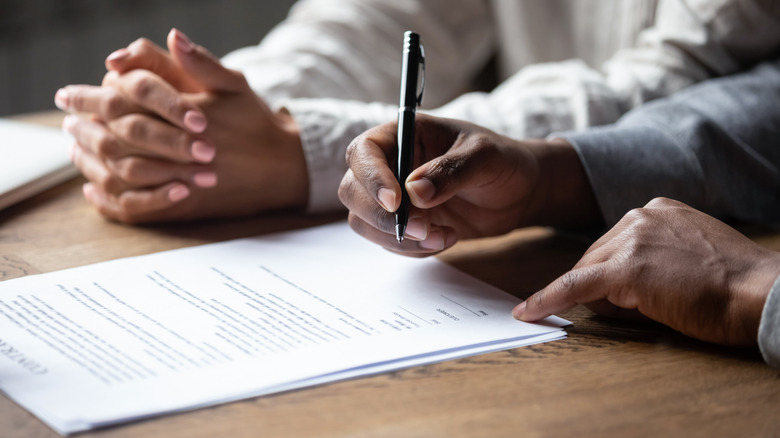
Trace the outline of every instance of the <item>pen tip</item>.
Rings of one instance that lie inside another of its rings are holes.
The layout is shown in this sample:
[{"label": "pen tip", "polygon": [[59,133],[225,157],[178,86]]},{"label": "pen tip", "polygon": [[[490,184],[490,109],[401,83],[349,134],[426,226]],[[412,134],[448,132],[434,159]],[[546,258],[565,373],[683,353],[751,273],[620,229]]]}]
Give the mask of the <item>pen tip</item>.
[{"label": "pen tip", "polygon": [[398,224],[397,226],[396,224],[396,236],[398,244],[400,244],[404,239],[404,235],[405,227],[402,225]]}]

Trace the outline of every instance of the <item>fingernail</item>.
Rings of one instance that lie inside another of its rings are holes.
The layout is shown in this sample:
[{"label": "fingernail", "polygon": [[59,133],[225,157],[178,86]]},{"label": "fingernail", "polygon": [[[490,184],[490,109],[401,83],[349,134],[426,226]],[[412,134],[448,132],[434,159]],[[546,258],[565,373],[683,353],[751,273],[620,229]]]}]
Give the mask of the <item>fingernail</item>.
[{"label": "fingernail", "polygon": [[414,196],[421,200],[426,201],[430,201],[434,197],[436,193],[436,189],[432,182],[426,178],[422,178],[417,180],[411,181],[406,183],[407,190]]},{"label": "fingernail", "polygon": [[204,131],[207,125],[207,121],[204,114],[198,111],[190,110],[185,113],[183,121],[185,126],[193,132],[200,133]]},{"label": "fingernail", "polygon": [[183,33],[176,29],[171,30],[175,33],[175,43],[177,48],[184,53],[190,53],[194,50],[195,46],[193,42]]},{"label": "fingernail", "polygon": [[130,51],[124,47],[113,52],[106,58],[106,62],[113,62],[118,61],[125,58],[129,55],[130,55]]},{"label": "fingernail", "polygon": [[192,143],[191,149],[191,153],[194,158],[198,161],[203,163],[207,163],[211,162],[214,158],[216,153],[216,148],[213,146],[201,140],[197,140]]},{"label": "fingernail", "polygon": [[427,231],[426,222],[420,217],[413,217],[409,218],[407,226],[405,230],[405,234],[412,238],[422,241],[426,239],[428,233]]},{"label": "fingernail", "polygon": [[217,175],[213,172],[208,171],[206,172],[199,172],[194,175],[193,180],[196,185],[200,187],[214,187],[217,183]]},{"label": "fingernail", "polygon": [[378,198],[382,206],[386,211],[390,212],[394,211],[394,206],[396,197],[394,192],[392,190],[385,188],[380,188],[378,192]]},{"label": "fingernail", "polygon": [[67,115],[63,120],[62,125],[62,129],[66,134],[70,134],[72,135],[73,128],[75,125],[77,121],[77,116],[73,115]]},{"label": "fingernail", "polygon": [[87,183],[82,186],[82,191],[84,196],[88,201],[92,202],[94,199],[94,187],[91,183]]},{"label": "fingernail", "polygon": [[526,301],[524,301],[518,305],[513,309],[512,314],[515,319],[522,320],[522,318],[525,312],[526,308]]},{"label": "fingernail", "polygon": [[68,92],[63,88],[61,88],[56,92],[54,101],[57,108],[63,110],[67,110],[69,105],[69,97]]},{"label": "fingernail", "polygon": [[429,233],[427,237],[419,243],[425,249],[437,251],[443,250],[445,247],[445,243],[443,234],[440,230],[436,230]]},{"label": "fingernail", "polygon": [[171,202],[178,202],[189,196],[190,192],[186,186],[180,184],[173,187],[169,190],[168,197]]},{"label": "fingernail", "polygon": [[71,162],[75,162],[76,146],[73,142],[69,146],[68,152],[68,156]]}]

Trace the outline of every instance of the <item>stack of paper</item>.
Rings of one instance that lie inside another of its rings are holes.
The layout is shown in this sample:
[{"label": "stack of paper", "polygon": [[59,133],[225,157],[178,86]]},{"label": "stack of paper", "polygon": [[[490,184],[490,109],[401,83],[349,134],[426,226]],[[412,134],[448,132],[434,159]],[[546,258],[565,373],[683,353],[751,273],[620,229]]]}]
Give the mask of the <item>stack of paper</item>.
[{"label": "stack of paper", "polygon": [[107,262],[53,273],[30,276],[0,283],[0,389],[59,432],[65,434],[146,417],[343,379],[564,338],[566,321],[553,317],[541,324],[529,324],[513,320],[510,311],[520,301],[433,258],[415,259],[395,255],[357,237],[344,222],[306,230],[232,241]]},{"label": "stack of paper", "polygon": [[68,149],[71,139],[58,129],[5,120],[0,120],[0,149],[2,157],[0,161],[0,210],[34,195],[77,175],[78,171],[71,163],[68,156]]}]

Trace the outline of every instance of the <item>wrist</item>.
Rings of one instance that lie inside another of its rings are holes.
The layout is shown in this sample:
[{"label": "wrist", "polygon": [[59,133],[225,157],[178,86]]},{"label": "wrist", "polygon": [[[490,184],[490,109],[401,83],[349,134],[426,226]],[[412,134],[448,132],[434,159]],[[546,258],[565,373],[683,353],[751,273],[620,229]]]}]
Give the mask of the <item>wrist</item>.
[{"label": "wrist", "polygon": [[275,113],[275,123],[278,127],[279,143],[281,147],[280,153],[284,156],[280,161],[281,165],[278,173],[281,183],[274,189],[279,191],[280,208],[305,209],[308,203],[309,191],[309,181],[306,162],[303,150],[299,127],[290,113],[283,108]]},{"label": "wrist", "polygon": [[780,274],[780,253],[772,251],[762,247],[757,247],[758,253],[753,264],[747,269],[743,270],[743,273],[732,286],[732,296],[745,298],[737,304],[738,319],[742,321],[745,339],[757,341],[758,332],[762,314],[768,296]]},{"label": "wrist", "polygon": [[539,167],[539,179],[531,201],[532,208],[528,218],[528,225],[556,226],[580,228],[603,225],[603,219],[587,174],[574,147],[567,140],[555,138],[531,145],[530,150],[535,157]]}]

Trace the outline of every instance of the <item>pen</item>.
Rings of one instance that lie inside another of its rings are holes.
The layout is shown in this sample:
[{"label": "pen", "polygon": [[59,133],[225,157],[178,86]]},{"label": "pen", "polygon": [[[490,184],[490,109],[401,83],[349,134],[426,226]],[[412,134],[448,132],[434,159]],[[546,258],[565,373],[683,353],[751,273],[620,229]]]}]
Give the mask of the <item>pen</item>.
[{"label": "pen", "polygon": [[[400,96],[398,115],[397,148],[397,160],[396,177],[401,187],[402,195],[401,204],[395,214],[396,232],[396,237],[399,244],[402,242],[407,224],[410,205],[410,201],[405,185],[405,181],[412,169],[415,132],[415,123],[416,107],[421,104],[424,88],[425,65],[424,50],[418,34],[407,30],[404,34]],[[418,94],[418,82],[420,82],[420,90]]]}]

